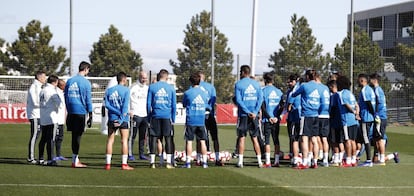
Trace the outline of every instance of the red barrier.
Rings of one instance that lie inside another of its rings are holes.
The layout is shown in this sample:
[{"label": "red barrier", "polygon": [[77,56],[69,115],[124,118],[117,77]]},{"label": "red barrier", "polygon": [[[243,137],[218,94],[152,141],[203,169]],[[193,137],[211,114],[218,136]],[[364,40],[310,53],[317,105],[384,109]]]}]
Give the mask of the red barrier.
[{"label": "red barrier", "polygon": [[20,103],[16,103],[14,104],[0,104],[0,123],[23,123],[28,122],[27,118],[26,109],[26,104]]},{"label": "red barrier", "polygon": [[216,104],[216,119],[218,124],[236,124],[237,120],[237,109],[236,105],[230,104]]},{"label": "red barrier", "polygon": [[[233,104],[216,104],[216,120],[218,124],[236,124],[237,122],[237,106]],[[287,113],[284,113],[280,122],[281,124],[285,124],[286,123]]]}]

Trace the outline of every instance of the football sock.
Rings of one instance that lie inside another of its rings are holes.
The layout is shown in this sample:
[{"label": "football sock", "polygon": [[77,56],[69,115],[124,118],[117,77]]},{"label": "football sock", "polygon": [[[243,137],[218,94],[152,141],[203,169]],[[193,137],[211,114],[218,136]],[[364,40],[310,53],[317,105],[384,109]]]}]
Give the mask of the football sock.
[{"label": "football sock", "polygon": [[202,156],[202,161],[203,163],[207,163],[207,154],[203,155]]},{"label": "football sock", "polygon": [[392,153],[390,154],[389,154],[386,156],[388,160],[394,159],[395,157],[393,153]]},{"label": "football sock", "polygon": [[353,164],[356,163],[356,155],[353,155],[351,159],[351,163]]},{"label": "football sock", "polygon": [[155,162],[155,154],[150,154],[150,164],[154,164]]},{"label": "football sock", "polygon": [[186,156],[186,163],[191,163],[191,156]]},{"label": "football sock", "polygon": [[356,156],[358,156],[359,158],[360,154],[360,150],[356,150]]},{"label": "football sock", "polygon": [[238,163],[239,165],[243,165],[243,154],[239,154],[239,159]]},{"label": "football sock", "polygon": [[266,151],[265,156],[266,164],[270,164],[270,153],[267,153]]},{"label": "football sock", "polygon": [[258,163],[261,164],[262,164],[261,155],[256,155]]},{"label": "football sock", "polygon": [[78,155],[76,154],[72,154],[72,163],[78,163],[79,162]]},{"label": "football sock", "polygon": [[111,162],[112,154],[106,154],[106,164],[111,164]]},{"label": "football sock", "polygon": [[341,163],[343,159],[344,155],[344,152],[340,152],[339,155],[339,162],[337,163]]},{"label": "football sock", "polygon": [[340,159],[341,161],[340,157],[340,153],[335,153],[334,156],[335,160],[334,158],[334,163],[340,163]]},{"label": "football sock", "polygon": [[385,162],[385,154],[380,154],[379,158],[380,156],[380,162],[383,163]]},{"label": "football sock", "polygon": [[323,151],[324,150],[319,150],[318,159],[322,159],[324,154]]},{"label": "football sock", "polygon": [[171,160],[172,154],[166,154],[166,158],[167,164],[171,164]]},{"label": "football sock", "polygon": [[197,153],[196,156],[196,158],[197,162],[201,162],[202,157],[201,153]]},{"label": "football sock", "polygon": [[274,161],[275,163],[279,163],[279,159],[280,155],[278,154],[275,155],[275,160]]},{"label": "football sock", "polygon": [[128,156],[127,154],[123,155],[122,156],[122,164],[127,164]]},{"label": "football sock", "polygon": [[329,153],[325,152],[327,153],[323,153],[323,162],[326,163],[328,162]]},{"label": "football sock", "polygon": [[160,159],[160,164],[163,165],[164,163],[164,153],[162,153],[159,155]]},{"label": "football sock", "polygon": [[348,156],[346,159],[346,164],[351,164],[351,157]]}]

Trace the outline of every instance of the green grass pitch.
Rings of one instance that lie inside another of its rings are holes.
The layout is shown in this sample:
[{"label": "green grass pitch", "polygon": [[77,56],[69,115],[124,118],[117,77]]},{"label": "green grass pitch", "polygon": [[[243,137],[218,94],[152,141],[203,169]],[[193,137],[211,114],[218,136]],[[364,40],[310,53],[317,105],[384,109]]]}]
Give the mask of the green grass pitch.
[{"label": "green grass pitch", "polygon": [[[106,136],[99,133],[98,127],[90,129],[82,136],[80,155],[81,161],[89,165],[86,169],[76,169],[70,168],[70,161],[60,161],[58,167],[50,167],[27,164],[26,160],[29,135],[29,124],[1,124],[0,129],[0,195],[276,195],[401,195],[411,195],[414,191],[414,127],[388,127],[389,144],[387,148],[387,153],[398,151],[402,160],[398,165],[392,161],[388,161],[386,166],[375,166],[371,168],[338,168],[334,167],[303,170],[296,170],[289,167],[284,162],[280,168],[257,168],[256,159],[253,152],[251,142],[247,140],[245,167],[241,169],[234,167],[237,160],[233,159],[223,167],[217,167],[211,164],[207,170],[196,166],[190,169],[166,169],[162,168],[150,169],[147,161],[133,161],[128,163],[136,169],[132,171],[120,171],[120,138],[117,137],[114,145],[113,166],[110,171],[104,170]],[[235,144],[235,126],[225,125],[219,127],[219,135],[221,150],[232,152]],[[183,125],[175,125],[175,141],[177,150],[184,150]],[[70,157],[71,132],[65,132],[65,137],[62,149],[65,156]],[[288,141],[286,134],[286,127],[281,126],[280,138],[282,151],[287,151]]]}]

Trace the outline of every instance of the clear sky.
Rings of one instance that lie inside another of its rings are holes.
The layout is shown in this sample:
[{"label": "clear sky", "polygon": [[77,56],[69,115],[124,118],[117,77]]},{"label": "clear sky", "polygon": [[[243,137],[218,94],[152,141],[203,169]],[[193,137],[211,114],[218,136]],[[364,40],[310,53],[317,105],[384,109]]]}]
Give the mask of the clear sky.
[{"label": "clear sky", "polygon": [[[131,42],[132,48],[141,54],[144,64],[144,70],[159,71],[162,67],[171,70],[168,59],[177,60],[176,50],[182,46],[185,27],[190,21],[192,17],[204,10],[211,11],[211,0],[87,0],[73,0],[73,66],[75,67],[83,60],[89,61],[89,55],[93,44],[99,40],[100,35],[107,33],[110,24],[115,25],[127,40]],[[346,35],[347,21],[347,16],[350,12],[351,0],[259,0],[257,24],[257,53],[256,74],[267,70],[267,64],[270,54],[280,49],[279,40],[291,32],[290,18],[295,13],[299,16],[305,16],[313,31],[313,35],[317,38],[317,42],[323,45],[324,53],[328,52],[332,53],[336,44],[341,42]],[[16,40],[18,28],[24,26],[33,19],[41,20],[42,25],[48,25],[53,34],[52,45],[62,45],[69,50],[69,0],[1,0],[0,25],[0,37],[9,42]],[[249,64],[252,15],[253,0],[215,0],[215,27],[229,39],[228,45],[235,56],[234,60],[236,65],[236,55],[240,54],[240,64]],[[406,0],[354,0],[354,12],[390,5],[408,1]]]}]

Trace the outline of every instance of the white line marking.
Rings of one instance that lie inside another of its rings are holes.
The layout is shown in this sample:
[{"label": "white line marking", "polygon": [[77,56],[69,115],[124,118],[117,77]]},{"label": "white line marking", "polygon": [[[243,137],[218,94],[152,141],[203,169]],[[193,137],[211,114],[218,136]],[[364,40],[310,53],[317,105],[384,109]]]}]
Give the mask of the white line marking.
[{"label": "white line marking", "polygon": [[124,186],[102,185],[73,185],[59,184],[55,185],[49,184],[0,184],[0,187],[37,187],[60,188],[101,188],[124,189],[176,189],[199,188],[208,188],[212,189],[223,188],[246,189],[269,188],[294,188],[317,189],[342,189],[346,188],[361,189],[414,189],[414,186],[301,186],[279,185],[252,186],[222,186],[216,185],[196,186],[198,185],[192,186],[184,186],[186,185],[178,186]]}]

